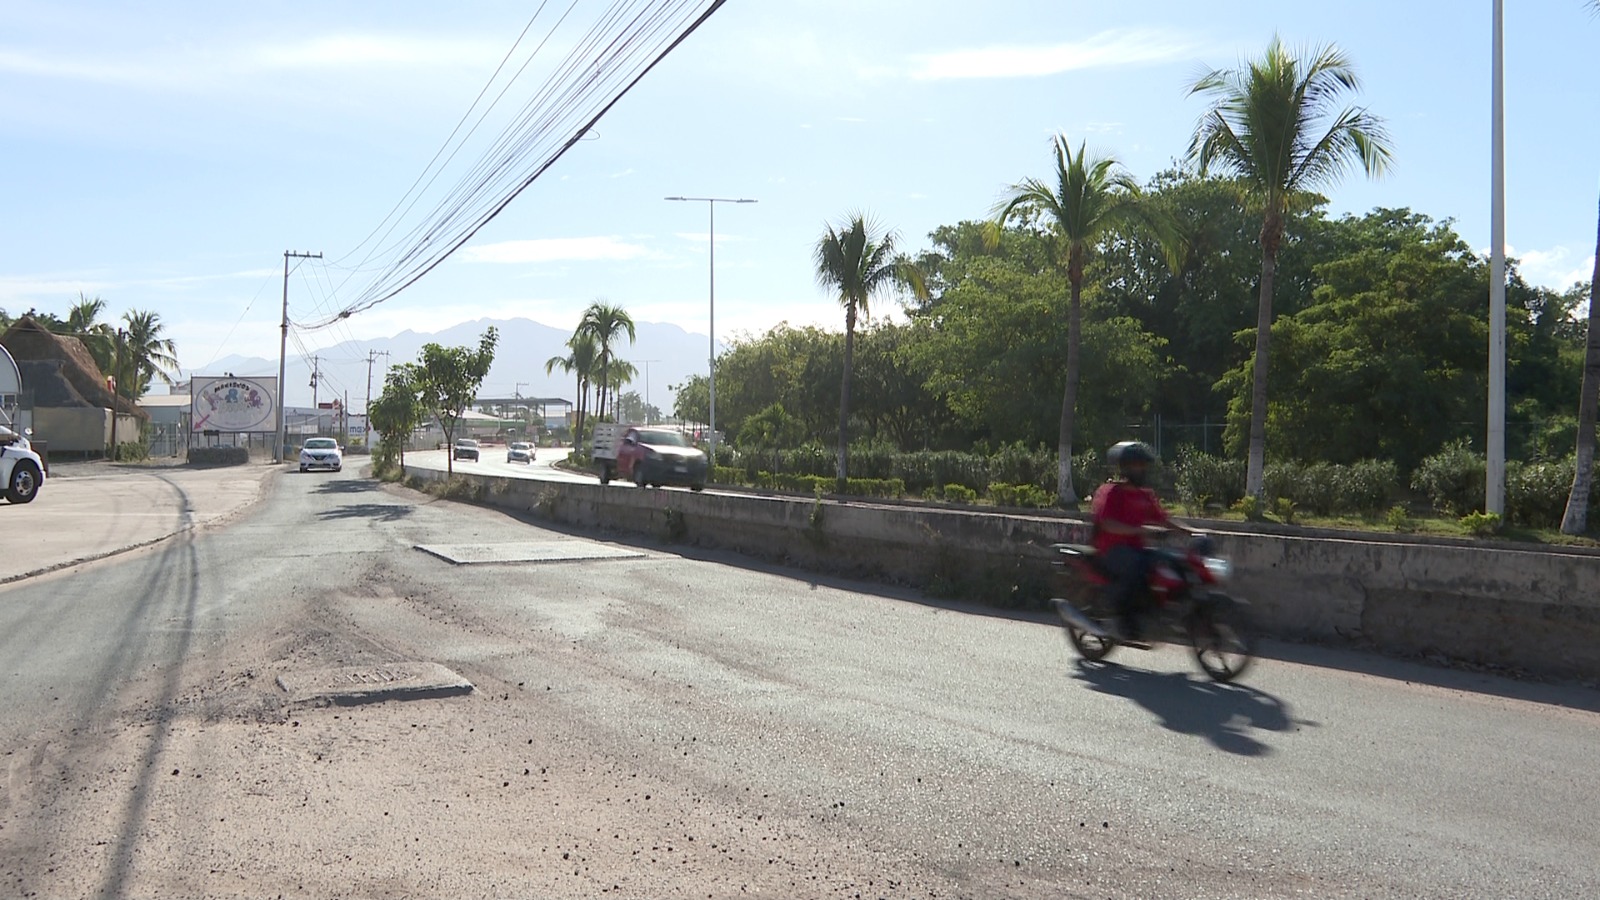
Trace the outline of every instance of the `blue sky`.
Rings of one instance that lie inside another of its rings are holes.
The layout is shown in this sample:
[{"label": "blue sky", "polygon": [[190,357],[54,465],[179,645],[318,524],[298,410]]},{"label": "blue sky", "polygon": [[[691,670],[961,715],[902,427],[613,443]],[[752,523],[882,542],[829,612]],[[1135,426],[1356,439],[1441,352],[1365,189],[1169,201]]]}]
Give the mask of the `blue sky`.
[{"label": "blue sky", "polygon": [[[782,321],[836,325],[836,306],[813,284],[808,255],[823,223],[858,207],[872,211],[914,250],[934,226],[984,215],[1008,182],[1045,171],[1053,131],[1117,154],[1141,180],[1181,156],[1201,106],[1183,90],[1198,70],[1260,51],[1275,31],[1291,42],[1336,42],[1351,54],[1367,84],[1362,100],[1389,123],[1398,155],[1394,173],[1377,183],[1354,179],[1330,192],[1337,212],[1401,205],[1455,220],[1473,246],[1488,246],[1489,0],[1404,0],[1085,3],[1072,0],[734,0],[612,112],[599,128],[454,258],[394,301],[302,339],[308,347],[518,314],[564,328],[596,296],[623,303],[639,318],[706,330],[705,207],[663,201],[676,194],[754,197],[759,205],[721,209],[718,220],[718,334],[760,330]],[[535,6],[532,2],[146,3],[0,1],[0,195],[0,308],[63,310],[79,290],[104,297],[115,314],[134,306],[160,311],[190,368],[231,353],[274,357],[283,250],[324,250],[331,262],[354,248],[406,190],[482,86]],[[1600,135],[1592,67],[1600,24],[1577,0],[1508,5],[1509,241],[1532,279],[1560,287],[1587,276],[1593,249]],[[347,271],[307,265],[290,281],[292,318],[310,322],[335,304]],[[607,3],[585,0],[575,14],[592,20]]]}]

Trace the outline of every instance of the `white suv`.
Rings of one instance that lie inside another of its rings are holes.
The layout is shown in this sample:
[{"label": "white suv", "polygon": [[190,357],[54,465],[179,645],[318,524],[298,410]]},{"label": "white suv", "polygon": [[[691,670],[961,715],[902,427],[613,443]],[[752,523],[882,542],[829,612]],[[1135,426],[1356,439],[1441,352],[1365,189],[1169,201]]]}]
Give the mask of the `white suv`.
[{"label": "white suv", "polygon": [[8,427],[0,424],[0,489],[12,504],[24,504],[32,501],[36,496],[45,478],[42,458],[32,450],[27,434],[19,434]]}]

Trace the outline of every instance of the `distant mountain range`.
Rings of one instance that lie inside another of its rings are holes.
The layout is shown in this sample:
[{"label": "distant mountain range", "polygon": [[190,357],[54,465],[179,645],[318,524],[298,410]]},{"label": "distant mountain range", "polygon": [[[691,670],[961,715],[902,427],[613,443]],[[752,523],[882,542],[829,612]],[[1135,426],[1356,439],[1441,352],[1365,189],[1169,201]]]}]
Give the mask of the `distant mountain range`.
[{"label": "distant mountain range", "polygon": [[[361,413],[366,399],[369,351],[380,353],[371,369],[373,396],[381,391],[386,365],[414,361],[426,343],[475,347],[482,333],[491,325],[500,330],[495,362],[479,395],[485,397],[542,397],[576,401],[576,380],[559,372],[546,376],[543,366],[550,357],[566,355],[565,343],[572,333],[524,318],[506,320],[486,319],[462,323],[432,334],[407,331],[389,338],[346,342],[315,352],[321,377],[316,399],[324,403],[348,392],[350,411]],[[622,346],[618,356],[635,364],[640,374],[628,388],[646,394],[646,360],[650,360],[648,401],[670,413],[674,399],[670,387],[706,370],[707,339],[673,324],[642,322],[636,324],[637,342]],[[278,360],[230,355],[219,359],[202,371],[184,369],[183,376],[277,376]],[[291,354],[286,363],[286,405],[310,407],[312,359]]]}]

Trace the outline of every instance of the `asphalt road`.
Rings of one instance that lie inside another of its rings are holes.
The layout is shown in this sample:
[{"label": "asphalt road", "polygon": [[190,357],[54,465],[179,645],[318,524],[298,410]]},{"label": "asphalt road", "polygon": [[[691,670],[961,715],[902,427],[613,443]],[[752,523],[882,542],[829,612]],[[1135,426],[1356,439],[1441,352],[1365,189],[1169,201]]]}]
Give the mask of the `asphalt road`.
[{"label": "asphalt road", "polygon": [[[375,484],[349,472],[276,478],[267,500],[236,522],[112,560],[0,588],[0,897],[419,897],[931,897],[1600,896],[1600,780],[1593,777],[1600,693],[1429,668],[1343,651],[1282,647],[1238,688],[1206,684],[1176,649],[1125,656],[1125,666],[1077,666],[1057,628],[928,602],[913,595],[641,543],[629,559],[453,567],[414,545],[536,542],[584,552],[593,539]],[[411,660],[442,662],[477,683],[472,696],[349,707],[289,708],[273,679],[286,671]]]}]

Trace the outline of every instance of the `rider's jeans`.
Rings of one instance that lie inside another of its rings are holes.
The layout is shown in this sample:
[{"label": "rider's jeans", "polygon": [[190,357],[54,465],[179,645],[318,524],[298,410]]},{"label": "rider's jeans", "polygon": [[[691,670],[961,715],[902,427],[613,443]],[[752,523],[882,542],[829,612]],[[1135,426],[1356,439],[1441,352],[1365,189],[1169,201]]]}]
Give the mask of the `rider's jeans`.
[{"label": "rider's jeans", "polygon": [[1102,566],[1114,579],[1107,587],[1112,606],[1120,616],[1125,628],[1131,629],[1135,626],[1138,603],[1146,587],[1151,559],[1150,550],[1122,545],[1108,549],[1102,557]]}]

